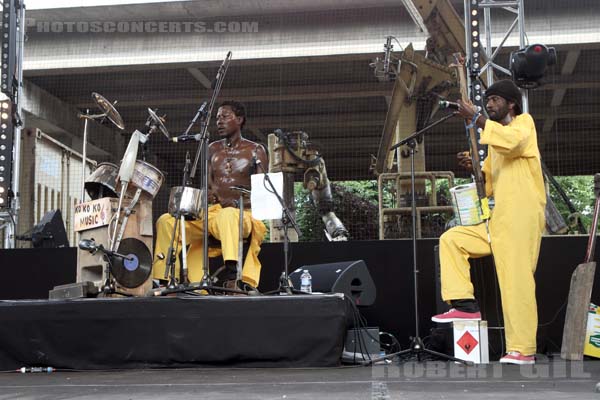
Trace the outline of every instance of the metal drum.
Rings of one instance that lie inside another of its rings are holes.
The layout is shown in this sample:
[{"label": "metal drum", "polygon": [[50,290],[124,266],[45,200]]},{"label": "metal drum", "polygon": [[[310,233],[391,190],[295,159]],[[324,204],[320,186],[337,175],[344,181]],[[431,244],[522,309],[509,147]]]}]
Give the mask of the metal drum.
[{"label": "metal drum", "polygon": [[176,186],[171,189],[168,206],[168,211],[171,215],[175,216],[178,211],[187,220],[194,220],[199,219],[202,215],[202,203],[203,191],[204,190],[190,187]]},{"label": "metal drum", "polygon": [[127,197],[133,198],[137,190],[138,189],[142,189],[142,196],[150,199],[151,200],[156,196],[164,180],[164,176],[162,172],[151,164],[141,160],[137,160],[135,164],[133,174],[126,193]]},{"label": "metal drum", "polygon": [[116,185],[116,181],[118,173],[118,169],[117,165],[106,162],[104,163],[100,163],[94,171],[85,181],[84,186],[85,190],[92,200],[95,200],[106,197],[118,197]]}]

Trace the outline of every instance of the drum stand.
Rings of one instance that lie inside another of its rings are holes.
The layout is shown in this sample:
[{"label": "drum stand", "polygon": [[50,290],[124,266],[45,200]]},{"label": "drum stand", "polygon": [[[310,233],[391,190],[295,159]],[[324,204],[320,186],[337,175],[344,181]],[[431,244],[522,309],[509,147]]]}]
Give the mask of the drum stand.
[{"label": "drum stand", "polygon": [[244,195],[249,195],[251,194],[250,190],[242,187],[236,186],[231,186],[230,189],[239,191],[240,195],[238,202],[239,214],[239,224],[238,247],[238,257],[236,265],[236,284],[242,281],[243,259],[243,228],[244,206]]},{"label": "drum stand", "polygon": [[85,114],[81,113],[77,115],[84,120],[83,142],[82,147],[82,170],[81,193],[80,203],[85,202],[85,184],[87,155],[87,147],[88,125],[89,120],[98,120],[102,123],[103,120],[107,119],[113,123],[119,130],[123,130],[125,127],[122,118],[114,106],[117,102],[111,103],[104,97],[97,93],[93,92],[92,96],[98,107],[102,112],[102,114],[95,114],[93,115],[89,113],[89,109],[87,109]]},{"label": "drum stand", "polygon": [[407,145],[409,151],[411,162],[411,200],[412,234],[413,268],[414,298],[415,328],[415,336],[410,338],[412,343],[408,349],[378,358],[365,361],[364,366],[382,360],[389,360],[396,356],[402,356],[410,354],[415,355],[419,363],[423,353],[431,355],[447,360],[458,362],[469,365],[473,364],[446,354],[437,352],[426,348],[420,335],[419,328],[418,287],[418,280],[419,272],[417,258],[416,221],[415,169],[415,164],[414,162],[416,142],[417,138],[433,127],[458,114],[454,112],[443,117],[429,125],[405,138],[390,148],[390,152],[403,145]]},{"label": "drum stand", "polygon": [[[114,225],[111,235],[109,223],[109,248],[114,254],[117,251],[129,217],[133,208],[137,202],[141,194],[142,190],[138,188],[133,198],[125,210],[124,220],[119,224],[122,209],[129,184],[132,179],[140,143],[144,145],[147,141],[152,133],[156,131],[161,131],[165,136],[169,137],[168,132],[161,120],[152,109],[148,109],[149,116],[143,129],[144,133],[136,129],[132,134],[119,169],[118,175],[121,185],[117,209],[110,223],[114,220]],[[112,276],[109,265],[106,266],[106,282],[102,290],[107,293],[114,293],[114,279]],[[120,229],[118,233],[119,225]]]},{"label": "drum stand", "polygon": [[[181,212],[181,208],[183,196],[185,190],[183,189],[181,193],[176,211],[174,217],[174,222],[169,249],[168,248],[165,270],[165,279],[170,278],[167,287],[170,291],[179,287],[175,277],[175,267],[177,254],[178,240],[176,243],[177,235],[177,228],[179,227],[181,237],[182,249],[181,271],[180,278],[181,284],[186,285],[189,283],[187,261],[187,245],[185,219]],[[189,184],[189,177],[191,161],[188,151],[186,154],[186,159],[183,174],[183,179],[182,188],[184,188]]]}]

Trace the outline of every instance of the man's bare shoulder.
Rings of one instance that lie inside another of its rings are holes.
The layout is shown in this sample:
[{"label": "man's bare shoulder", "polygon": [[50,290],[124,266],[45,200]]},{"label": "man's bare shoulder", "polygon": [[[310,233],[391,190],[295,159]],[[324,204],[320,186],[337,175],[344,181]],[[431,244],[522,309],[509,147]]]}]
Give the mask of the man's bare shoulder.
[{"label": "man's bare shoulder", "polygon": [[208,150],[210,155],[214,155],[215,154],[223,151],[225,147],[225,143],[224,140],[218,140],[209,144]]},{"label": "man's bare shoulder", "polygon": [[262,147],[262,145],[256,142],[244,138],[244,140],[243,138],[240,144],[242,148],[251,148],[253,149],[258,147]]},{"label": "man's bare shoulder", "polygon": [[224,147],[224,139],[219,140],[215,141],[214,141],[209,144],[209,149],[213,149],[215,150]]}]

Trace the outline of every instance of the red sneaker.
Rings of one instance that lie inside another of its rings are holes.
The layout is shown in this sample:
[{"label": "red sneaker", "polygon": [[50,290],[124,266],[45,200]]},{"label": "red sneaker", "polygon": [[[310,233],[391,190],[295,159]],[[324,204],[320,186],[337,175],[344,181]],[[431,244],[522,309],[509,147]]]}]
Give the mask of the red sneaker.
[{"label": "red sneaker", "polygon": [[434,322],[442,323],[446,323],[458,321],[466,321],[470,320],[481,321],[481,312],[475,312],[473,313],[460,311],[453,308],[448,311],[442,314],[435,315],[430,319]]},{"label": "red sneaker", "polygon": [[500,359],[500,363],[509,364],[526,365],[530,365],[535,364],[535,356],[533,355],[527,356],[523,355],[519,352],[511,351],[513,352],[508,352],[505,356]]}]

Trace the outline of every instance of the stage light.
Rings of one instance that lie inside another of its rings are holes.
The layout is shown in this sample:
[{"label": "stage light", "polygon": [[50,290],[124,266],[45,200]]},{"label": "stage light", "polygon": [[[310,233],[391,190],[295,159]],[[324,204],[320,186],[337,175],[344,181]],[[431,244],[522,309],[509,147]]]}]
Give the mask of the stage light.
[{"label": "stage light", "polygon": [[16,39],[18,35],[17,24],[19,7],[21,7],[21,0],[4,0],[2,3],[3,9],[0,13],[0,59],[2,63],[0,70],[0,86],[1,92],[13,99],[15,98],[15,93],[17,88],[14,82],[16,67]]},{"label": "stage light", "polygon": [[9,100],[0,101],[0,110],[3,110],[0,114],[1,121],[0,128],[0,208],[6,207],[10,206],[8,197],[11,182],[12,164],[13,136],[12,109],[11,111],[12,105]]},{"label": "stage light", "polygon": [[556,52],[554,48],[539,44],[534,44],[527,47],[511,53],[510,60],[510,70],[512,74],[513,81],[520,87],[528,89],[537,87],[541,85],[540,81],[543,77],[547,67],[556,64]]}]

